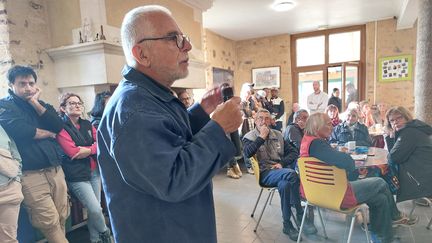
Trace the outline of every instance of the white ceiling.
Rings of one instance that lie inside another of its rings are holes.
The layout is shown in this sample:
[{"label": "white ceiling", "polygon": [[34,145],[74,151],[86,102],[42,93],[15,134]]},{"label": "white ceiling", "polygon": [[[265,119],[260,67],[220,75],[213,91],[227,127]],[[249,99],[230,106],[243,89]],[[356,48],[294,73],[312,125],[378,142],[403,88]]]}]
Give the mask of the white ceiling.
[{"label": "white ceiling", "polygon": [[398,17],[404,13],[405,5],[416,0],[294,0],[297,4],[295,8],[286,12],[275,12],[270,7],[274,0],[214,0],[212,7],[203,13],[203,26],[227,38],[234,40],[241,40],[288,33],[289,34],[299,33],[317,30],[319,26],[326,25],[330,28],[340,27],[361,24],[372,21],[390,18],[394,16]]}]

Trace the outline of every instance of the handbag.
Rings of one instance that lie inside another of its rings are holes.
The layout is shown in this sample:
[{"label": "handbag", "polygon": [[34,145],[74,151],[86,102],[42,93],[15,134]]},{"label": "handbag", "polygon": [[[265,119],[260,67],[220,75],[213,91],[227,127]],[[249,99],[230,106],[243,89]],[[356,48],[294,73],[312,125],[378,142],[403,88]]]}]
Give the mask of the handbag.
[{"label": "handbag", "polygon": [[397,176],[397,169],[394,164],[389,163],[387,167],[387,169],[382,175],[382,177],[386,182],[389,186],[389,188],[392,194],[397,194],[395,193],[399,190],[400,186],[399,180]]}]

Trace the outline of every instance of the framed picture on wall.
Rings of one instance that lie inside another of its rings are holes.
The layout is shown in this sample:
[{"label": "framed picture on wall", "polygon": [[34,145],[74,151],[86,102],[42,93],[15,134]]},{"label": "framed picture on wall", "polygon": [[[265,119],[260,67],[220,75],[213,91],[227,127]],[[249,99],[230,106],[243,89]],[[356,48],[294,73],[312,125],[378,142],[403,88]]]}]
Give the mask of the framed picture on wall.
[{"label": "framed picture on wall", "polygon": [[252,81],[255,85],[254,88],[256,89],[271,88],[279,88],[280,86],[280,66],[276,66],[274,67],[252,68]]},{"label": "framed picture on wall", "polygon": [[234,72],[231,70],[213,67],[212,69],[213,75],[213,87],[217,87],[223,84],[223,83],[227,83],[231,86],[233,86],[233,80]]},{"label": "framed picture on wall", "polygon": [[388,82],[401,81],[412,80],[412,55],[403,55],[399,56],[384,57],[379,59],[379,82]]}]

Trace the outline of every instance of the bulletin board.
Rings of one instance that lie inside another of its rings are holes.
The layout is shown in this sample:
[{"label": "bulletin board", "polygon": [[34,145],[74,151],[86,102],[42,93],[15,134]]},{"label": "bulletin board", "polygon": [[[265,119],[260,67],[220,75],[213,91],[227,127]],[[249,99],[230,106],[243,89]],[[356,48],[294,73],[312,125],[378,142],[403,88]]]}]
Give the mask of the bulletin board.
[{"label": "bulletin board", "polygon": [[379,82],[388,82],[403,81],[412,80],[412,55],[401,55],[399,56],[384,57],[379,59]]}]

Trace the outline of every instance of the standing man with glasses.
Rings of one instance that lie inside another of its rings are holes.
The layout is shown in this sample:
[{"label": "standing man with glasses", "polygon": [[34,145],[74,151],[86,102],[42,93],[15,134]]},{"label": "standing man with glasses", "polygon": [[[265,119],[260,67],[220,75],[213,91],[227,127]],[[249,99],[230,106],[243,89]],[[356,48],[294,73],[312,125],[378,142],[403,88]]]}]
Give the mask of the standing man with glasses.
[{"label": "standing man with glasses", "polygon": [[168,10],[160,6],[145,6],[135,8],[126,14],[121,27],[122,44],[127,63],[123,71],[123,78],[107,105],[98,130],[98,159],[114,235],[116,242],[217,242],[214,207],[211,179],[235,154],[235,147],[225,134],[237,131],[242,121],[239,107],[240,99],[236,96],[220,105],[222,99],[219,88],[208,91],[200,102],[194,104],[187,110],[171,89],[171,85],[177,80],[188,76],[188,53],[192,47],[190,41],[182,32]]},{"label": "standing man with glasses", "polygon": [[67,190],[64,174],[61,167],[61,150],[55,140],[55,135],[63,129],[63,123],[52,106],[40,100],[41,91],[36,84],[37,78],[36,74],[32,68],[16,65],[9,70],[7,76],[10,88],[8,96],[0,100],[0,124],[15,142],[22,158],[22,190],[24,197],[23,203],[29,214],[32,225],[40,230],[49,242],[63,243],[68,242],[65,236],[65,223],[69,213],[69,206],[67,200]]}]

